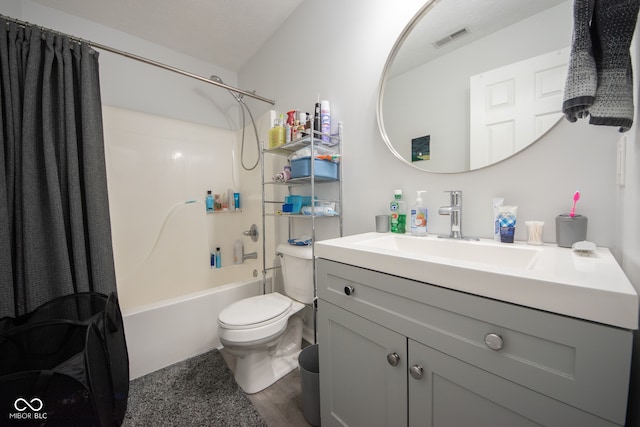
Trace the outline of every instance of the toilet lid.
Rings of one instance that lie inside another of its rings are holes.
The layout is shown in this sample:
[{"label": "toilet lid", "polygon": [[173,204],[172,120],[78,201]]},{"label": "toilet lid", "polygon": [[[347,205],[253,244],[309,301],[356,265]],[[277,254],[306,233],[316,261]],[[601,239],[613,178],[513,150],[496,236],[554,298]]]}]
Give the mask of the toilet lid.
[{"label": "toilet lid", "polygon": [[219,321],[229,326],[247,326],[265,322],[278,317],[289,310],[292,304],[291,299],[278,293],[272,293],[248,298],[235,302],[223,310],[219,315]]}]

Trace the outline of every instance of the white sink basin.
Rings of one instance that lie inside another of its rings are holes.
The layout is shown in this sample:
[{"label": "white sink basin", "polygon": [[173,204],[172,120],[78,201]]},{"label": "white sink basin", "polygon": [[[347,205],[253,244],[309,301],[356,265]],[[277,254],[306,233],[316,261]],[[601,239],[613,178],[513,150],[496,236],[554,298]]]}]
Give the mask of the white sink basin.
[{"label": "white sink basin", "polygon": [[371,232],[316,242],[314,246],[315,256],[429,284],[564,315],[629,329],[638,329],[639,300],[636,291],[608,249],[600,248],[586,256],[553,244],[530,246],[523,242],[504,244],[493,240],[465,241],[438,238],[431,235],[425,237]]},{"label": "white sink basin", "polygon": [[357,245],[383,250],[400,252],[406,255],[421,258],[426,256],[433,257],[446,258],[457,261],[480,263],[500,267],[523,269],[529,269],[533,266],[540,251],[533,248],[509,245],[496,245],[491,242],[456,240],[437,238],[419,238],[401,235],[385,235],[380,237],[374,236],[370,239],[358,241]]}]

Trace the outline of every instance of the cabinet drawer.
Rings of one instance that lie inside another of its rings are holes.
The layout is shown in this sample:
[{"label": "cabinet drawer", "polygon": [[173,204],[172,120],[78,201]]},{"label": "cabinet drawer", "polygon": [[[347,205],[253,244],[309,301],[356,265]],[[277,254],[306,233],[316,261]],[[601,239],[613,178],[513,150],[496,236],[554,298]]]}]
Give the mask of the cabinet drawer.
[{"label": "cabinet drawer", "polygon": [[[317,262],[318,297],[442,352],[519,384],[619,424],[623,424],[627,399],[632,338],[631,331],[606,326],[472,295],[357,267],[322,259]],[[493,337],[494,351],[484,342]]]}]

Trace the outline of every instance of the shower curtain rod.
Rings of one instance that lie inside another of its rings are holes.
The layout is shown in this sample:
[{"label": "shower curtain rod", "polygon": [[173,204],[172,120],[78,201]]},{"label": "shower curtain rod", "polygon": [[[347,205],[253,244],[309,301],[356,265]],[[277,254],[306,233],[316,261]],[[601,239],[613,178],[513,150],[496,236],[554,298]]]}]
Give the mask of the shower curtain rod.
[{"label": "shower curtain rod", "polygon": [[74,42],[85,43],[94,48],[103,50],[123,56],[132,59],[189,77],[207,83],[256,99],[260,101],[275,105],[275,100],[270,99],[257,95],[253,92],[246,91],[238,88],[214,81],[208,78],[200,76],[184,70],[168,65],[140,56],[111,47],[73,36],[67,35],[57,31],[36,25],[3,15],[0,16],[4,19],[23,27],[36,27],[42,31],[47,32],[64,35]]}]

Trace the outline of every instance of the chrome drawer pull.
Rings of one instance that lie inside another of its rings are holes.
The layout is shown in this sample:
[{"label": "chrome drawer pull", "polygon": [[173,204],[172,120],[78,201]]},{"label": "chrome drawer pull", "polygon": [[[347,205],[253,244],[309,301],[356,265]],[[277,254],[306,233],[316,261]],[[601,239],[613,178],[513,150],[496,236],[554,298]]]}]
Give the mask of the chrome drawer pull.
[{"label": "chrome drawer pull", "polygon": [[423,368],[419,365],[415,365],[409,368],[411,369],[409,370],[410,374],[413,378],[418,380],[422,378],[423,376]]},{"label": "chrome drawer pull", "polygon": [[486,335],[484,339],[485,343],[490,349],[495,350],[501,350],[503,346],[504,343],[502,337],[499,335],[494,333],[490,333]]},{"label": "chrome drawer pull", "polygon": [[387,355],[387,359],[388,363],[392,366],[398,366],[398,365],[400,361],[400,356],[396,353],[394,352]]},{"label": "chrome drawer pull", "polygon": [[349,285],[344,287],[344,293],[348,296],[350,296],[354,294],[355,292],[355,288],[352,286]]}]

